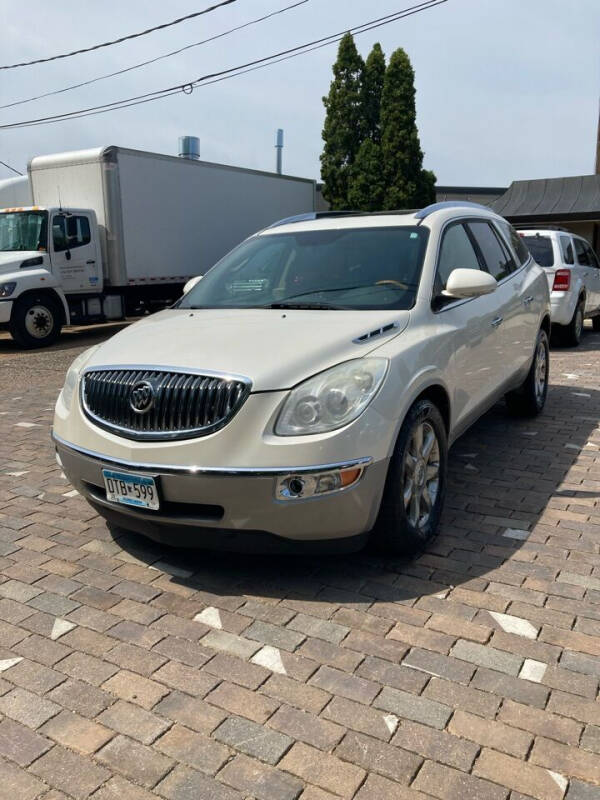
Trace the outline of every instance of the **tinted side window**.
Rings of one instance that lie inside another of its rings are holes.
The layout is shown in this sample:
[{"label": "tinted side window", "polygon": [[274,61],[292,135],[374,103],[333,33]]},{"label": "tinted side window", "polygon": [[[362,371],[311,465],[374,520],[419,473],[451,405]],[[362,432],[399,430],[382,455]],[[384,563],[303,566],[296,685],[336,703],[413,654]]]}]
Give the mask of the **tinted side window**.
[{"label": "tinted side window", "polygon": [[595,253],[592,248],[588,244],[584,244],[584,247],[587,253],[589,260],[590,266],[597,268],[599,267],[598,259]]},{"label": "tinted side window", "polygon": [[567,236],[561,235],[560,240],[561,250],[564,263],[569,264],[574,264],[574,256],[573,247],[571,239]]},{"label": "tinted side window", "polygon": [[436,294],[446,287],[448,277],[453,270],[459,268],[480,270],[480,266],[475,251],[463,224],[454,224],[447,228],[444,234],[440,250],[436,278]]},{"label": "tinted side window", "polygon": [[68,246],[70,250],[90,243],[90,229],[88,217],[83,216],[72,216],[66,218],[66,226]]},{"label": "tinted side window", "polygon": [[481,252],[485,263],[491,275],[497,280],[501,280],[506,277],[514,270],[515,266],[512,258],[504,247],[488,222],[480,221],[469,222],[469,227]]},{"label": "tinted side window", "polygon": [[506,221],[502,220],[496,222],[510,243],[517,257],[518,263],[520,266],[526,263],[530,256],[530,254],[522,238],[512,226]]},{"label": "tinted side window", "polygon": [[591,260],[590,262],[589,252],[587,251],[583,241],[579,239],[575,238],[574,241],[577,258],[579,265],[587,266],[591,266]]},{"label": "tinted side window", "polygon": [[87,217],[83,216],[66,216],[62,214],[54,216],[52,223],[52,233],[54,250],[58,252],[69,250],[88,244],[91,240],[89,221]]}]

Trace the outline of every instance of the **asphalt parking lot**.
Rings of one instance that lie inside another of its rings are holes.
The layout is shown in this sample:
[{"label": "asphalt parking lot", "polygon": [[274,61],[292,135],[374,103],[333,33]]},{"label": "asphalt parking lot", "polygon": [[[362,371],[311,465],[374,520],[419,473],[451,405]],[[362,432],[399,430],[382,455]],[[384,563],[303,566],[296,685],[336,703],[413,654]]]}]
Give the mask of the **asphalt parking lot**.
[{"label": "asphalt parking lot", "polygon": [[550,389],[545,414],[536,420],[514,421],[500,405],[489,413],[450,451],[451,479],[441,533],[429,551],[413,562],[362,554],[342,558],[240,558],[162,548],[124,531],[110,531],[61,476],[49,437],[53,405],[69,363],[80,351],[119,329],[111,325],[65,334],[51,351],[22,352],[0,333],[0,799],[189,800],[351,800],[598,800],[600,794],[600,335],[587,330],[580,348],[552,350]]}]

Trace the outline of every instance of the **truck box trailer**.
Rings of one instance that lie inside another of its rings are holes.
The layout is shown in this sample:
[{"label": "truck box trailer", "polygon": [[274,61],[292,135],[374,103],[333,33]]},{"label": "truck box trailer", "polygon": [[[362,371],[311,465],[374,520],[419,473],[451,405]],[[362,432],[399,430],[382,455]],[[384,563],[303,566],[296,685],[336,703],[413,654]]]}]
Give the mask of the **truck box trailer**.
[{"label": "truck box trailer", "polygon": [[111,146],[35,157],[29,162],[28,173],[33,205],[0,209],[0,324],[6,324],[22,346],[42,346],[55,340],[62,325],[91,323],[164,307],[178,298],[188,278],[204,274],[218,260],[249,235],[283,217],[315,210],[315,181]]}]

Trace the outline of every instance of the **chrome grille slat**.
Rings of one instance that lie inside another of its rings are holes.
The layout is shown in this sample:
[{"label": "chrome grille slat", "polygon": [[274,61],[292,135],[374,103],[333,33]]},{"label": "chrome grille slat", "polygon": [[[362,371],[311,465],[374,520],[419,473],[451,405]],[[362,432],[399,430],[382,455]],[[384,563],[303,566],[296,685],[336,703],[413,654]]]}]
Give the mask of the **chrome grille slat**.
[{"label": "chrome grille slat", "polygon": [[[136,440],[167,440],[191,438],[206,435],[226,425],[242,406],[250,392],[251,382],[243,377],[190,372],[183,370],[167,370],[137,367],[127,368],[106,367],[85,369],[81,383],[81,401],[84,412],[94,423],[123,437]],[[152,388],[142,386],[142,392],[146,390],[154,393],[154,402],[147,411],[135,411],[131,404],[132,391],[142,382],[148,382]]]}]

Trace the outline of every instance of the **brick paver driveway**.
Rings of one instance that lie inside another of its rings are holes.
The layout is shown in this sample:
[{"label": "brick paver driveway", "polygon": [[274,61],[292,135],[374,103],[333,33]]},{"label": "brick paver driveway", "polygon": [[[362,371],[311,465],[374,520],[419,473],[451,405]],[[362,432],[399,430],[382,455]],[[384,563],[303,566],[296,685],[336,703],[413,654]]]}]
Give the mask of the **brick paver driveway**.
[{"label": "brick paver driveway", "polygon": [[413,563],[367,555],[327,559],[252,559],[168,550],[119,531],[111,533],[60,475],[49,439],[52,406],[69,360],[106,330],[92,334],[66,335],[52,352],[18,353],[7,339],[0,340],[0,800],[64,799],[141,800],[159,796],[171,800],[330,800],[335,797],[365,800],[526,800],[589,800],[600,797],[600,427],[600,335],[588,332],[580,349],[552,351],[552,387],[546,413],[535,421],[511,421],[501,406],[489,413],[451,451],[451,485],[441,534],[429,551]]}]

